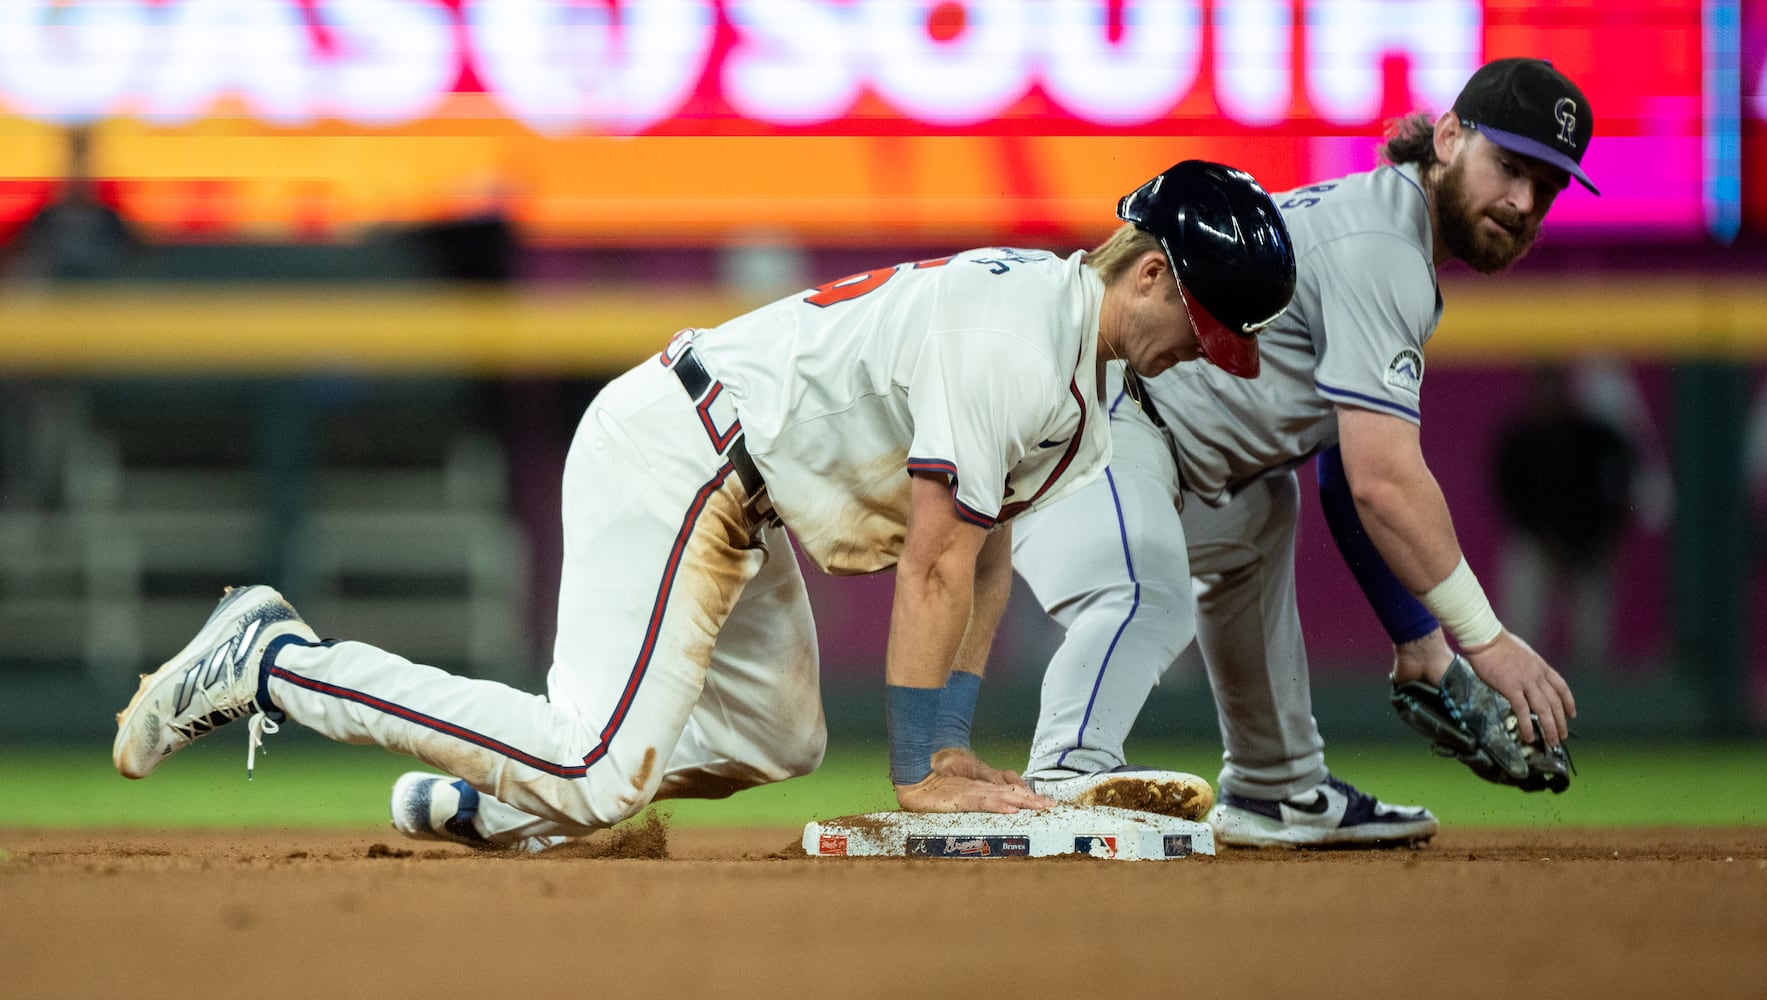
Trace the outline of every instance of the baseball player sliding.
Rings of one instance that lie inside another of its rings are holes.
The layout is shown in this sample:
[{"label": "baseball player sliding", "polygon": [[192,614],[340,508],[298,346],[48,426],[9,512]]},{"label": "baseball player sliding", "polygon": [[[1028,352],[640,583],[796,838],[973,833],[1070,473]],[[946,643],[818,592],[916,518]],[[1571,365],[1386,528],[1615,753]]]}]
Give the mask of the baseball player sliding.
[{"label": "baseball player sliding", "polygon": [[967,728],[987,651],[1011,586],[1011,521],[1082,487],[1109,462],[1110,438],[1102,412],[1104,360],[1115,357],[1148,377],[1204,352],[1245,354],[1244,336],[1287,306],[1295,275],[1286,229],[1269,196],[1244,172],[1186,160],[1124,198],[1118,212],[1130,223],[1090,255],[991,248],[878,269],[801,292],[711,329],[682,331],[664,351],[611,382],[589,407],[566,460],[563,491],[565,538],[555,657],[545,697],[423,666],[361,641],[321,640],[276,591],[262,585],[230,591],[192,642],[144,681],[119,718],[113,761],[125,777],[145,777],[170,755],[230,720],[248,718],[249,748],[288,718],[344,743],[379,743],[447,773],[408,773],[393,788],[394,825],[409,835],[487,846],[530,846],[616,824],[660,797],[713,797],[811,772],[826,747],[814,626],[787,530],[817,566],[835,574],[897,569],[885,670],[891,780],[904,810],[1007,812],[1053,804],[1015,774],[988,767],[967,750]]},{"label": "baseball player sliding", "polygon": [[[1209,817],[1219,842],[1234,845],[1322,845],[1419,841],[1436,833],[1438,820],[1425,808],[1388,806],[1329,773],[1314,718],[1294,583],[1293,552],[1299,492],[1294,467],[1321,451],[1322,490],[1334,532],[1396,644],[1395,702],[1404,718],[1486,777],[1531,788],[1565,786],[1567,760],[1558,749],[1576,708],[1561,675],[1500,624],[1458,546],[1446,503],[1418,444],[1424,348],[1442,313],[1435,269],[1455,258],[1484,273],[1502,270],[1527,252],[1550,206],[1572,177],[1595,191],[1579,164],[1593,131],[1590,109],[1578,87],[1543,60],[1503,58],[1478,69],[1447,114],[1408,118],[1382,149],[1388,165],[1276,196],[1293,236],[1300,270],[1293,305],[1256,342],[1243,369],[1184,364],[1157,378],[1110,374],[1113,459],[1101,478],[1019,524],[1013,560],[1045,608],[1068,629],[1048,668],[1026,777],[1049,796],[1125,769],[1124,740],[1159,676],[1195,636],[1206,663],[1224,742],[1221,795]],[[1443,637],[1443,625],[1460,646],[1456,657]]]}]

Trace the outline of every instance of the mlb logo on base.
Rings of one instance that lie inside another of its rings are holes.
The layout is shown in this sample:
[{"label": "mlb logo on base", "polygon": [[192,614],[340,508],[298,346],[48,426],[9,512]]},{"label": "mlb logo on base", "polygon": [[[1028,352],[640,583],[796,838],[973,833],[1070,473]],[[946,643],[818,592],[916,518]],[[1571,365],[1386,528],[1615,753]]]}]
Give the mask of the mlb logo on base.
[{"label": "mlb logo on base", "polygon": [[1103,859],[1115,859],[1118,855],[1117,838],[1113,836],[1081,835],[1074,838],[1074,854]]}]

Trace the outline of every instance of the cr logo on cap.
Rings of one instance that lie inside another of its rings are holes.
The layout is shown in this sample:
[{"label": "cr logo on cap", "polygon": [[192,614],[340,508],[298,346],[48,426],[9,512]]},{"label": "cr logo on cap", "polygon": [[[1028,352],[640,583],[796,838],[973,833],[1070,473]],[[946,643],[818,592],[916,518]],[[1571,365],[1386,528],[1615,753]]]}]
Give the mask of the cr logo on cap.
[{"label": "cr logo on cap", "polygon": [[1575,101],[1568,97],[1561,97],[1554,107],[1554,116],[1561,126],[1558,135],[1558,140],[1570,147],[1575,145],[1573,134],[1576,126],[1576,113],[1577,107]]}]

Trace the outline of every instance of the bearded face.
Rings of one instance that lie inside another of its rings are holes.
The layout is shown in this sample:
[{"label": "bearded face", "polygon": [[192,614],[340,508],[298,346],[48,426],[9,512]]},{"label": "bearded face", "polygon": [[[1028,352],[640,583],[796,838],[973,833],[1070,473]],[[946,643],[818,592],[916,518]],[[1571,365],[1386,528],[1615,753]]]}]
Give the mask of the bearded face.
[{"label": "bearded face", "polygon": [[1498,199],[1481,199],[1468,180],[1469,155],[1462,155],[1440,171],[1434,190],[1436,218],[1444,244],[1453,255],[1481,273],[1495,273],[1508,268],[1527,253],[1537,237],[1546,205],[1531,215],[1524,215]]}]

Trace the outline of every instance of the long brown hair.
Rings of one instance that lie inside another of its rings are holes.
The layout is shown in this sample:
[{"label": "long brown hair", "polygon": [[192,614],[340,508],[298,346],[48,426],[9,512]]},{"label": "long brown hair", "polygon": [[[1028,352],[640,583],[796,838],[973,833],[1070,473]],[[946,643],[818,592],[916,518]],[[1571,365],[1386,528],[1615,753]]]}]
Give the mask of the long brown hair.
[{"label": "long brown hair", "polygon": [[1383,161],[1395,165],[1414,164],[1426,170],[1439,162],[1434,147],[1434,119],[1428,112],[1420,112],[1401,118],[1394,119],[1387,123],[1385,140],[1379,151]]}]

